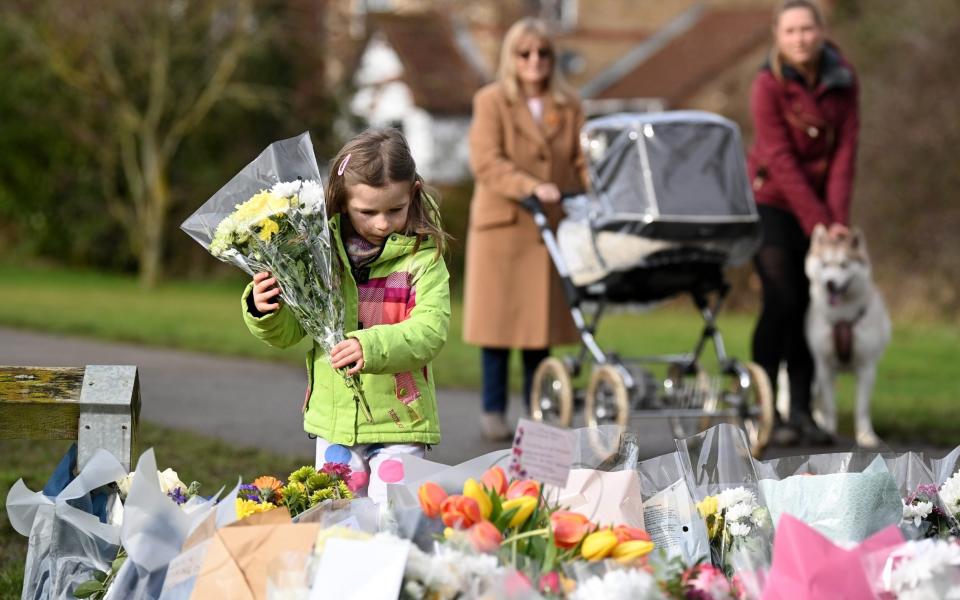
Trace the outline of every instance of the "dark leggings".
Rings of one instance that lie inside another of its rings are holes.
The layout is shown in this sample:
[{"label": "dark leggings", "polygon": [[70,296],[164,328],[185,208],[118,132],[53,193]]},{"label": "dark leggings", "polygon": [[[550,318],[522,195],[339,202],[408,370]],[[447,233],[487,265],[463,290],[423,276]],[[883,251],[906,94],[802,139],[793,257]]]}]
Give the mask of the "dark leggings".
[{"label": "dark leggings", "polygon": [[[498,348],[482,348],[482,396],[484,412],[494,412],[505,413],[507,405],[509,362],[510,349]],[[529,408],[529,403],[533,374],[538,364],[549,355],[549,349],[524,349],[522,353],[524,377],[523,386],[524,406]]]},{"label": "dark leggings", "polygon": [[753,360],[766,371],[776,395],[778,370],[781,361],[786,361],[790,384],[791,420],[802,414],[811,415],[811,389],[814,372],[814,363],[806,340],[804,327],[805,315],[809,302],[809,283],[804,271],[804,260],[810,243],[793,215],[785,211],[761,205],[758,209],[763,231],[763,244],[753,260],[762,284],[762,310],[754,332],[752,346]]}]

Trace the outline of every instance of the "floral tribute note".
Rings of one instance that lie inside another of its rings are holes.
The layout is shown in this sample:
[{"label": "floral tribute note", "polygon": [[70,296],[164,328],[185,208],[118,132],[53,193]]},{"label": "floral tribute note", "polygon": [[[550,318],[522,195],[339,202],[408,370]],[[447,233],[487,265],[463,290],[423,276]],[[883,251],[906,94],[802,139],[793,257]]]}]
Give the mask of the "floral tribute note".
[{"label": "floral tribute note", "polygon": [[520,418],[514,437],[508,474],[515,479],[533,479],[562,488],[566,485],[571,465],[574,458],[575,437],[571,431]]}]

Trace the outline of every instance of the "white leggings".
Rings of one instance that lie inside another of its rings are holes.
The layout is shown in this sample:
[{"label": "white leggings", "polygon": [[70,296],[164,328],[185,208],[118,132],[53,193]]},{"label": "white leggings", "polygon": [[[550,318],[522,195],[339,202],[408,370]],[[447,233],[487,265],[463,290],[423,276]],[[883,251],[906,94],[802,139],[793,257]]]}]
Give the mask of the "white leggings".
[{"label": "white leggings", "polygon": [[421,444],[362,444],[351,446],[331,443],[317,436],[315,465],[318,470],[326,463],[334,463],[347,464],[351,469],[355,492],[359,496],[368,496],[378,504],[386,501],[386,485],[390,483],[399,484],[404,482],[405,476],[402,460],[397,460],[398,455],[410,455],[422,458],[425,454],[425,446]]}]

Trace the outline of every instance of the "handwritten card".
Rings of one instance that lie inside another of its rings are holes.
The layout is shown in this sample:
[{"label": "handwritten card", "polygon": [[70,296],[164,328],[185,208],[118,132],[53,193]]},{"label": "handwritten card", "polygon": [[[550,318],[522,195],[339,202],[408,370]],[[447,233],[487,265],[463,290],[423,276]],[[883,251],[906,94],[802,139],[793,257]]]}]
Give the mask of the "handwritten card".
[{"label": "handwritten card", "polygon": [[509,467],[509,474],[512,478],[533,479],[562,488],[566,485],[571,465],[574,458],[575,437],[572,431],[555,427],[524,419],[520,419],[515,433]]}]

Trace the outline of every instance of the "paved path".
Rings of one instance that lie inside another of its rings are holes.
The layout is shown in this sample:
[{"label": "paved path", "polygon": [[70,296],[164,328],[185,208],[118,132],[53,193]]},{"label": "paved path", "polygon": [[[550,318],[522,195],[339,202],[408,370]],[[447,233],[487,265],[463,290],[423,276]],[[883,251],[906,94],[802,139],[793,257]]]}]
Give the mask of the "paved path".
[{"label": "paved path", "polygon": [[[302,430],[300,408],[305,388],[305,369],[288,365],[251,359],[219,357],[198,353],[0,328],[0,364],[40,366],[83,366],[89,364],[133,364],[139,366],[143,420],[218,437],[235,444],[259,447],[277,452],[302,456],[313,456],[313,443]],[[477,392],[442,390],[437,393],[444,441],[427,457],[434,461],[455,464],[504,446],[481,441],[479,433],[480,400]],[[634,420],[633,428],[640,435],[644,456],[654,456],[676,448],[666,422],[658,419]],[[797,448],[775,450],[772,454],[806,454],[811,452],[849,450],[853,443],[846,441],[831,449]],[[511,419],[519,417],[521,403],[518,396],[511,403]]]}]

